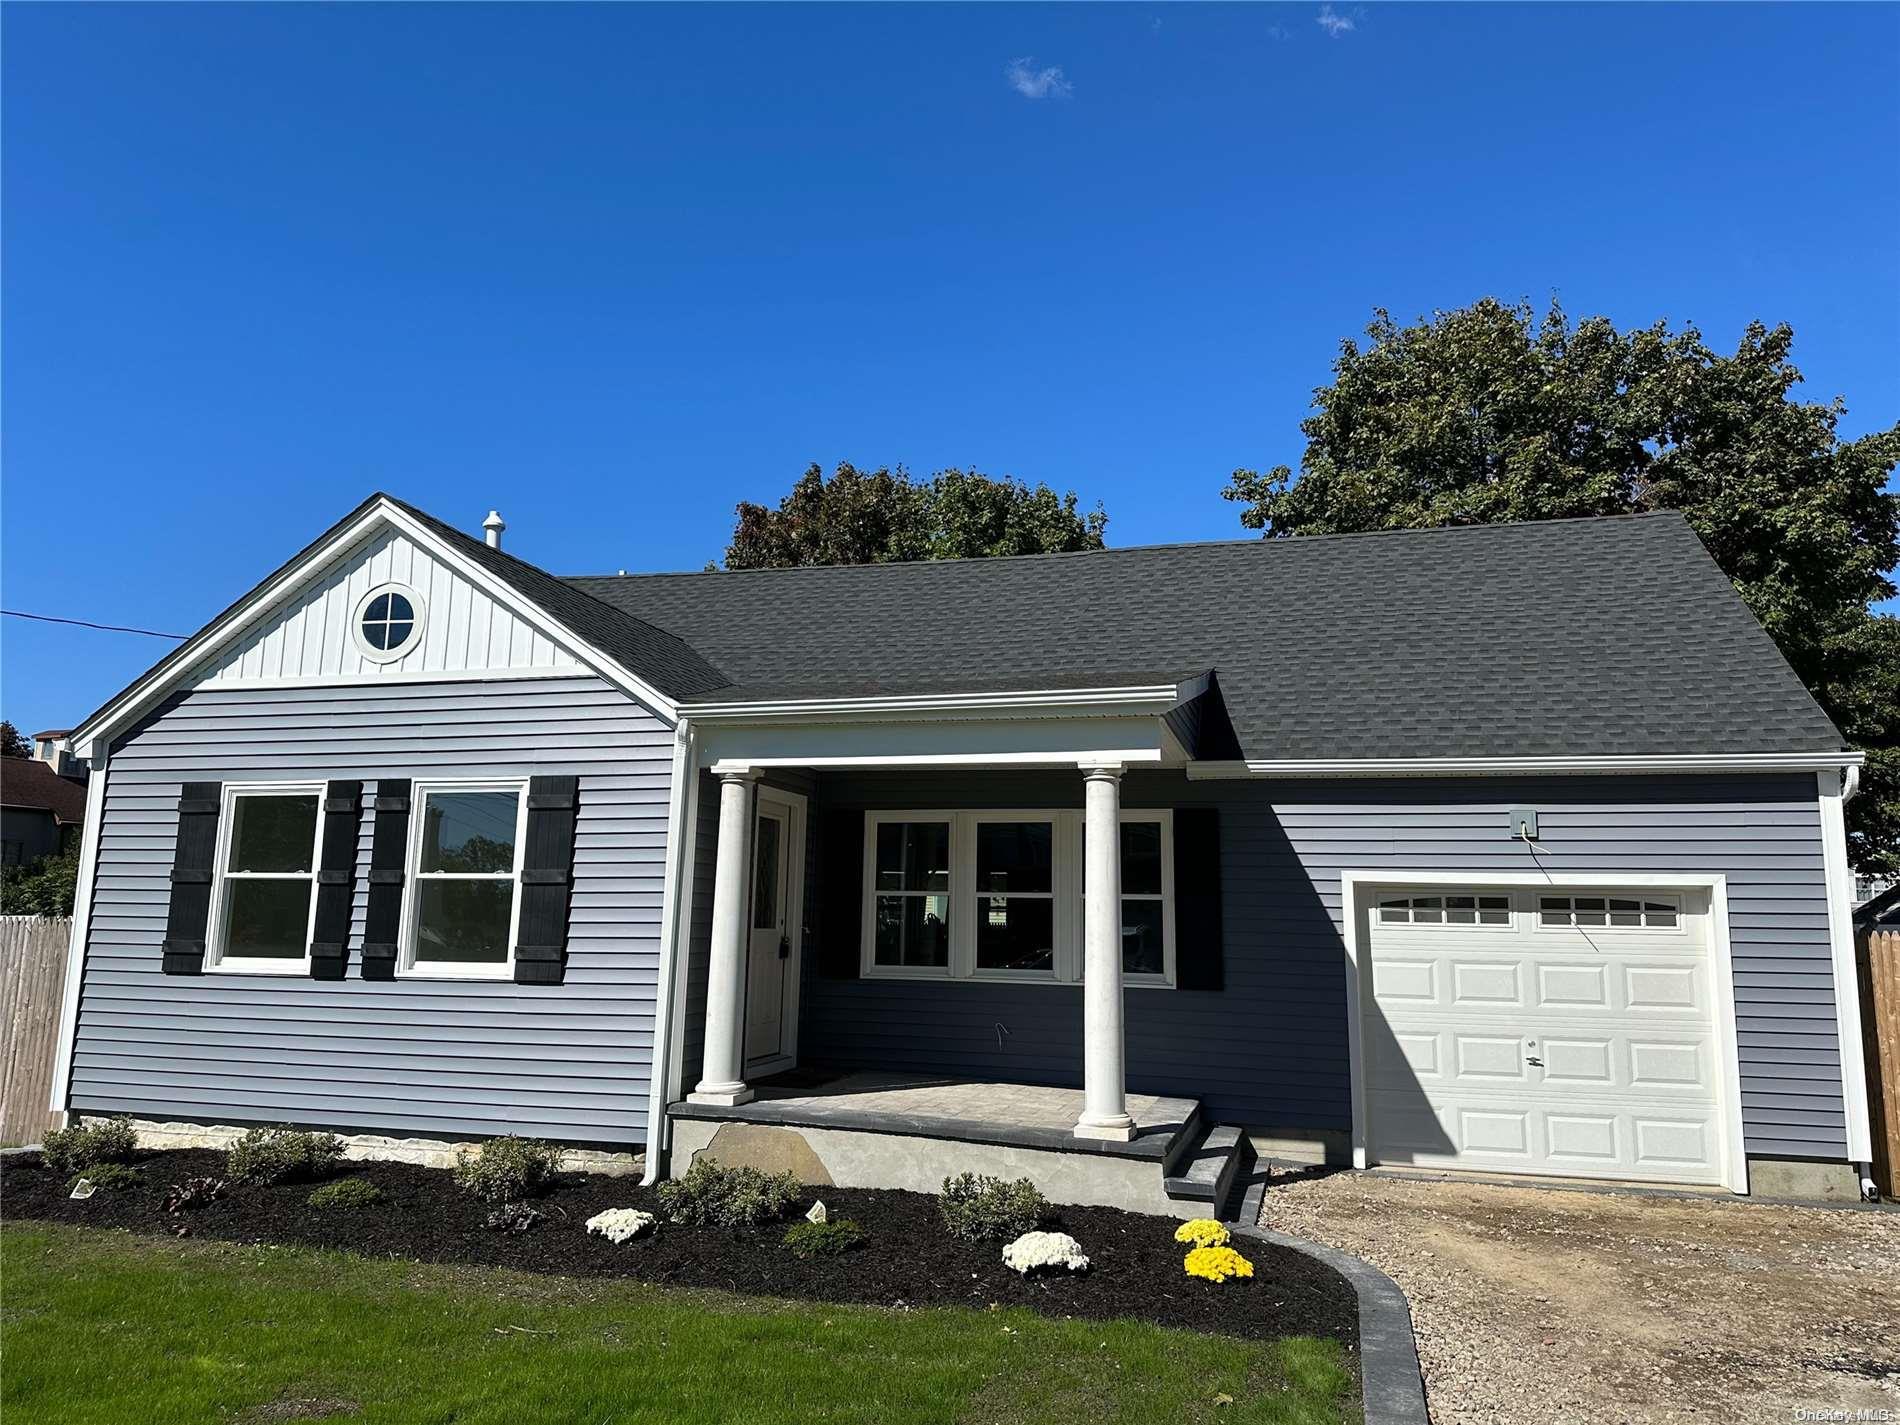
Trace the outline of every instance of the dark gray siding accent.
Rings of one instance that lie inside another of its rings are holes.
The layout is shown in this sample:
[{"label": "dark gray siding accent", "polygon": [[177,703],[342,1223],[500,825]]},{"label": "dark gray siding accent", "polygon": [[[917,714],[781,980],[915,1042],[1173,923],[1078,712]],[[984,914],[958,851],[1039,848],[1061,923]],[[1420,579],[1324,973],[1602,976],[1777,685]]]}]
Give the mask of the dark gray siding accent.
[{"label": "dark gray siding accent", "polygon": [[[1845,1138],[1816,786],[1808,775],[1284,782],[1190,782],[1176,773],[1130,773],[1124,793],[1127,806],[1220,806],[1226,989],[1215,994],[1131,988],[1125,1000],[1130,1087],[1201,1098],[1219,1118],[1262,1127],[1349,1128],[1350,1096],[1339,875],[1346,869],[1495,872],[1721,873],[1727,877],[1747,1151],[1764,1155],[1844,1157]],[[1039,1082],[1079,1083],[1082,1015],[1077,987],[827,980],[807,967],[802,990],[801,1056],[805,1061]],[[1013,775],[822,774],[817,806],[913,807],[1078,807],[1082,788],[1074,774],[1028,773]],[[1509,808],[1537,807],[1542,830],[1537,859],[1507,832]]]},{"label": "dark gray siding accent", "polygon": [[710,926],[715,875],[719,818],[719,782],[708,773],[700,772],[698,782],[697,825],[694,850],[688,971],[684,1001],[682,1094],[690,1093],[702,1076],[706,997],[710,950]]},{"label": "dark gray siding accent", "polygon": [[[617,690],[591,677],[538,680],[193,692],[174,698],[113,748],[78,1024],[71,1101],[77,1110],[220,1122],[296,1122],[420,1137],[477,1137],[513,1131],[572,1142],[630,1144],[644,1141],[672,744],[669,730]],[[580,787],[567,977],[563,985],[359,978],[376,780],[382,777],[536,775],[578,775]],[[183,780],[363,779],[349,977],[342,981],[209,974],[198,979],[162,976],[160,958],[179,785]]]}]

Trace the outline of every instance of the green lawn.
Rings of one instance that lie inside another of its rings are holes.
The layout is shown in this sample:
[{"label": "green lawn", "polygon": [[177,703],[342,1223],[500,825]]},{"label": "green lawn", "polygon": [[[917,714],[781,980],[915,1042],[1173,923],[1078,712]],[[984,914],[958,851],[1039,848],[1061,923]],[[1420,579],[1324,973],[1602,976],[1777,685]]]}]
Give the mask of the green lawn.
[{"label": "green lawn", "polygon": [[227,1421],[242,1425],[303,1420],[605,1425],[609,1422],[866,1422],[871,1425],[930,1422],[1328,1422],[1357,1419],[1356,1392],[1342,1351],[1333,1343],[1304,1339],[1261,1345],[1135,1324],[1053,1321],[1022,1312],[880,1311],[488,1270],[405,1264],[307,1250],[150,1239],[37,1223],[0,1228],[0,1414],[62,1425]]}]

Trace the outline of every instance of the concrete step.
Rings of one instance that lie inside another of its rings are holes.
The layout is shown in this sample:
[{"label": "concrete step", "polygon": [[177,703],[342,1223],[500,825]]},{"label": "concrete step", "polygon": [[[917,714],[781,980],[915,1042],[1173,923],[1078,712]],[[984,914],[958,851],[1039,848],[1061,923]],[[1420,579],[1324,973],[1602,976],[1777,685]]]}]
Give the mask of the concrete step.
[{"label": "concrete step", "polygon": [[1232,1126],[1210,1125],[1189,1150],[1170,1167],[1164,1178],[1164,1191],[1177,1200],[1202,1201],[1216,1206],[1224,1201],[1240,1167],[1246,1141],[1240,1129]]}]

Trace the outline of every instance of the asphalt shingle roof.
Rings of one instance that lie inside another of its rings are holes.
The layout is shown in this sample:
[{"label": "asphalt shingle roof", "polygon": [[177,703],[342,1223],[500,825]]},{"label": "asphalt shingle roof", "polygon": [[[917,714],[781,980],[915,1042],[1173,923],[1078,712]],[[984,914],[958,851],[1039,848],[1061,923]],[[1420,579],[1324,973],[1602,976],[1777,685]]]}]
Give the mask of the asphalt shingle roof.
[{"label": "asphalt shingle roof", "polygon": [[1244,756],[1261,759],[1707,754],[1836,750],[1844,743],[1679,514],[1122,549],[1049,556],[785,570],[567,578],[566,586],[678,640],[698,661],[670,655],[664,670],[630,664],[685,701],[1126,684],[1215,672]]},{"label": "asphalt shingle roof", "polygon": [[0,805],[12,808],[43,810],[51,813],[59,825],[83,823],[87,797],[85,785],[60,776],[44,763],[30,758],[0,757]]}]

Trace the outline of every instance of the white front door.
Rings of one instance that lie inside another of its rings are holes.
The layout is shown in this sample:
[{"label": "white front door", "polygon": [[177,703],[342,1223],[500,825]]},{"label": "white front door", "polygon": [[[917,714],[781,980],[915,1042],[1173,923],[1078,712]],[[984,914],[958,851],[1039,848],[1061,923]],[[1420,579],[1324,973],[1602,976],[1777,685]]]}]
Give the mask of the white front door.
[{"label": "white front door", "polygon": [[795,841],[803,839],[797,808],[791,801],[777,799],[770,789],[761,789],[758,803],[751,888],[746,1024],[746,1072],[772,1072],[789,1066],[795,1017],[794,928],[792,922],[796,870],[803,858],[795,856]]},{"label": "white front door", "polygon": [[1370,896],[1370,1007],[1364,1024],[1369,1153],[1374,1162],[1686,1183],[1720,1182],[1723,1140],[1708,897],[1706,892],[1552,888],[1529,890],[1477,886],[1384,887]]}]

